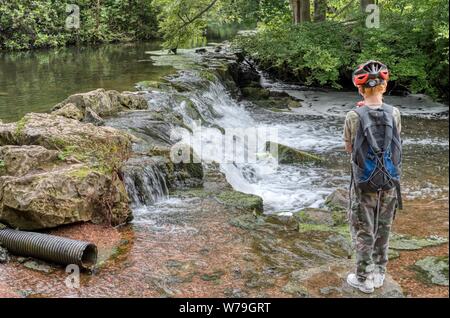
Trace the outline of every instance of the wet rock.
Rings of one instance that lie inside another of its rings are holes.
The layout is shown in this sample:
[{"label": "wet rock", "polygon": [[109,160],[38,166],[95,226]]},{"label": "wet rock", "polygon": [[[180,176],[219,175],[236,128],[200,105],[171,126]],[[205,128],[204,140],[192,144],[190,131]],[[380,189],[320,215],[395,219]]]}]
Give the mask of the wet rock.
[{"label": "wet rock", "polygon": [[8,262],[9,260],[9,255],[8,250],[0,245],[0,264],[3,264]]},{"label": "wet rock", "polygon": [[216,197],[220,202],[226,205],[232,206],[243,210],[252,212],[261,213],[263,212],[263,201],[261,197],[254,195],[250,194],[246,194],[238,191],[224,191],[219,194]]},{"label": "wet rock", "polygon": [[435,257],[437,256],[429,256],[420,260],[415,263],[415,267],[419,274],[420,279],[426,282],[431,283],[437,285],[445,286],[449,286],[449,257],[447,256]]},{"label": "wet rock", "polygon": [[224,290],[224,293],[225,297],[230,298],[247,298],[248,296],[248,294],[246,292],[239,288],[228,288]]},{"label": "wet rock", "polygon": [[245,214],[233,218],[229,220],[229,224],[236,227],[247,230],[255,230],[256,228],[264,223],[264,219],[260,217],[256,216],[252,214]]},{"label": "wet rock", "polygon": [[305,152],[298,150],[288,146],[270,141],[266,142],[266,151],[275,151],[278,156],[278,160],[281,164],[304,163],[319,163],[324,160],[318,156]]},{"label": "wet rock", "polygon": [[307,208],[309,209],[305,209],[293,214],[293,216],[298,222],[306,224],[313,224],[320,225],[333,226],[334,222],[332,217],[332,213],[326,210],[313,208]]},{"label": "wet rock", "polygon": [[346,278],[348,274],[354,270],[354,260],[349,260],[343,259],[320,266],[303,270],[296,271],[292,273],[288,284],[289,288],[283,290],[294,295],[296,285],[300,290],[304,290],[305,294],[310,297],[355,298],[404,298],[403,292],[399,284],[388,275],[386,277],[385,283],[383,287],[375,290],[374,294],[365,294],[353,288],[346,283]]},{"label": "wet rock", "polygon": [[55,268],[44,262],[36,260],[29,260],[21,264],[25,267],[32,270],[42,272],[48,274],[54,272]]},{"label": "wet rock", "polygon": [[153,81],[149,80],[150,81],[142,81],[137,83],[136,85],[137,89],[142,90],[160,89],[162,86],[162,82],[157,81]]},{"label": "wet rock", "polygon": [[83,112],[75,105],[71,103],[66,104],[60,108],[54,111],[53,110],[53,114],[80,121],[84,118]]},{"label": "wet rock", "polygon": [[205,48],[199,48],[195,50],[195,53],[199,54],[203,54],[207,52],[207,49]]},{"label": "wet rock", "polygon": [[55,150],[49,150],[41,146],[35,146],[0,146],[0,159],[3,163],[3,167],[0,171],[0,176],[5,175],[22,176],[34,170],[39,171],[49,165],[55,164],[58,159],[59,152]]},{"label": "wet rock", "polygon": [[239,62],[237,61],[229,64],[229,70],[232,77],[237,86],[242,87],[250,85],[253,82],[260,82],[261,77],[257,70],[248,63],[243,61]]},{"label": "wet rock", "polygon": [[345,211],[348,209],[349,205],[349,194],[348,190],[344,189],[337,189],[327,197],[325,203],[326,206],[333,211]]},{"label": "wet rock", "polygon": [[390,249],[388,251],[388,259],[391,260],[398,259],[400,257],[400,253],[397,251]]},{"label": "wet rock", "polygon": [[83,120],[85,123],[89,123],[93,124],[97,126],[103,126],[105,122],[104,121],[98,114],[89,107],[88,106],[85,110],[85,112]]},{"label": "wet rock", "polygon": [[225,272],[221,270],[218,270],[211,273],[206,273],[201,275],[200,278],[205,281],[216,281],[220,279],[225,273]]},{"label": "wet rock", "polygon": [[267,99],[270,97],[270,91],[266,89],[260,87],[256,87],[251,86],[247,87],[242,88],[242,92],[244,97],[246,97],[252,100],[256,100]]},{"label": "wet rock", "polygon": [[418,250],[423,248],[432,246],[436,246],[447,243],[448,239],[442,237],[434,236],[426,237],[426,238],[392,233],[390,239],[390,248],[396,250]]}]

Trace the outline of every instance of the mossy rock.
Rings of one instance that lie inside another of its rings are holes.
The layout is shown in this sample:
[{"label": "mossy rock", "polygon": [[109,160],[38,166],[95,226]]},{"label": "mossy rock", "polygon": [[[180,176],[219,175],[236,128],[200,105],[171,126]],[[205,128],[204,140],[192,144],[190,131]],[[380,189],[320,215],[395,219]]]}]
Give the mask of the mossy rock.
[{"label": "mossy rock", "polygon": [[421,237],[415,237],[411,236],[392,233],[390,239],[390,248],[397,250],[407,250],[411,251],[414,250],[418,250],[427,247],[436,246],[447,243],[448,239],[441,237],[433,236],[425,238]]},{"label": "mossy rock", "polygon": [[263,217],[252,214],[244,214],[233,218],[229,220],[229,224],[235,227],[237,227],[246,230],[254,230],[265,223],[265,221]]},{"label": "mossy rock", "polygon": [[332,215],[329,211],[320,209],[312,208],[307,208],[293,214],[294,219],[303,224],[319,225],[323,225],[328,227],[334,225]]},{"label": "mossy rock", "polygon": [[423,281],[437,285],[444,286],[449,286],[449,256],[442,256],[438,257],[434,256],[429,256],[416,262],[414,266],[418,273],[419,279]]},{"label": "mossy rock", "polygon": [[263,201],[261,197],[254,195],[250,194],[246,194],[238,191],[224,191],[219,194],[216,197],[221,203],[238,208],[248,211],[254,211],[258,213],[263,213]]},{"label": "mossy rock", "polygon": [[270,151],[277,150],[278,158],[278,162],[282,164],[303,163],[313,163],[315,164],[323,162],[323,159],[316,155],[311,154],[303,151],[301,151],[285,145],[269,141],[266,144],[266,151]]},{"label": "mossy rock", "polygon": [[150,80],[146,81],[142,81],[137,83],[136,86],[139,90],[148,90],[152,88],[156,89],[160,89],[162,86],[162,82],[158,81]]},{"label": "mossy rock", "polygon": [[242,92],[243,96],[251,100],[265,100],[269,99],[270,95],[270,91],[266,89],[260,87],[256,87],[249,86],[242,88]]}]

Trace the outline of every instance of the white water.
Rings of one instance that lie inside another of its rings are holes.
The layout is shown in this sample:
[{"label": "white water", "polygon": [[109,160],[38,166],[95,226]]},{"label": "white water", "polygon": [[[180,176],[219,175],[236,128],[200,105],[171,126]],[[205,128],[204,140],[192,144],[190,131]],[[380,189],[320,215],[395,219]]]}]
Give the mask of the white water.
[{"label": "white water", "polygon": [[[202,127],[202,138],[195,138],[186,130],[177,132],[184,142],[192,145],[196,153],[206,162],[214,161],[219,162],[222,171],[231,185],[236,190],[261,196],[264,201],[265,212],[289,214],[307,207],[320,207],[328,194],[337,188],[347,186],[349,179],[348,173],[342,164],[346,157],[342,153],[342,122],[346,112],[353,107],[358,98],[356,94],[341,92],[325,93],[299,90],[297,86],[290,86],[262,79],[263,86],[273,89],[284,90],[296,97],[305,100],[302,107],[296,110],[300,116],[314,116],[308,119],[296,116],[295,112],[282,117],[270,112],[263,113],[247,108],[248,103],[235,101],[219,81],[198,85],[202,81],[198,71],[193,68],[192,54],[176,56],[176,66],[183,70],[175,80],[190,88],[185,93],[167,92],[151,92],[149,96],[150,106],[169,105],[183,115],[185,121],[194,131],[199,128],[199,123],[192,120],[187,113],[187,102],[176,99],[174,95],[182,96],[193,102],[198,110],[207,121],[223,128],[227,132],[235,128],[261,128],[268,127],[278,129],[277,139],[260,137],[257,159],[255,162],[243,163],[223,162],[229,158],[229,153],[222,152],[223,136],[219,129]],[[265,141],[275,141],[297,149],[317,153],[324,157],[340,155],[341,165],[323,167],[295,165],[280,165],[268,155],[263,155]],[[396,105],[407,100],[409,108],[404,111],[409,115],[421,115],[428,116],[422,107],[429,105],[436,114],[449,109],[444,106],[429,102],[426,98],[413,96],[408,98],[400,97],[389,97],[389,102]],[[405,138],[405,144],[417,146],[432,143],[448,149],[448,140],[437,138],[429,139]],[[236,141],[237,156],[242,155],[246,148],[243,139],[238,137]],[[158,58],[157,62],[163,65],[170,62]],[[415,189],[411,189],[411,195],[421,195]]]},{"label": "white water", "polygon": [[[263,197],[266,213],[273,213],[294,212],[306,207],[320,207],[327,195],[334,189],[329,186],[330,179],[346,182],[346,177],[340,177],[335,172],[325,168],[295,165],[279,165],[273,157],[261,155],[255,162],[245,163],[232,163],[224,162],[224,153],[220,151],[223,141],[223,134],[217,129],[212,128],[208,129],[203,128],[201,138],[192,138],[191,134],[184,132],[183,141],[192,145],[197,155],[201,155],[202,160],[206,162],[216,161],[220,163],[221,170],[235,190]],[[203,92],[194,91],[188,94],[199,110],[213,109],[221,117],[215,118],[206,112],[203,113],[208,119],[223,128],[227,132],[234,128],[276,128],[278,132],[278,137],[266,139],[260,134],[258,153],[264,152],[265,141],[275,141],[298,149],[323,153],[342,146],[340,132],[324,124],[302,122],[289,124],[258,122],[244,106],[232,99],[221,82],[214,82]],[[242,138],[236,138],[236,147],[239,156],[245,148]],[[191,122],[194,129],[199,127],[195,123]],[[177,111],[183,111],[183,105],[180,106]],[[193,72],[191,76],[197,76]],[[186,73],[182,76],[187,77]]]}]

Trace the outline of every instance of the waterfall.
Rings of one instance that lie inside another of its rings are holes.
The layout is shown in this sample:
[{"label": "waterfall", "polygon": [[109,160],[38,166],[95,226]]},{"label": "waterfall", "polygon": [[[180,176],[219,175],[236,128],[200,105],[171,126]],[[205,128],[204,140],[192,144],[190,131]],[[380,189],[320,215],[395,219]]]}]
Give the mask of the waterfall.
[{"label": "waterfall", "polygon": [[169,192],[166,182],[166,174],[165,169],[162,164],[159,164],[152,160],[137,157],[130,159],[123,170],[125,185],[133,206],[138,207],[153,204],[167,197]]}]

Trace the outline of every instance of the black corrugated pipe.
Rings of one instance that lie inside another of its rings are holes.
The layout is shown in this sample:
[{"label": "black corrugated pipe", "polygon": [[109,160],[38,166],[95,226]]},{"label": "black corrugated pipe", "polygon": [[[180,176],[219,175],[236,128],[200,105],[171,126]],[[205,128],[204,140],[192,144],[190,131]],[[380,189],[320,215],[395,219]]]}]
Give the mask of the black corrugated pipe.
[{"label": "black corrugated pipe", "polygon": [[86,242],[74,240],[56,236],[38,233],[20,231],[9,229],[0,229],[0,243],[11,253],[17,255],[31,257],[65,265],[71,264],[75,264],[84,269],[91,269],[95,266],[97,259],[97,248],[94,244]]}]

